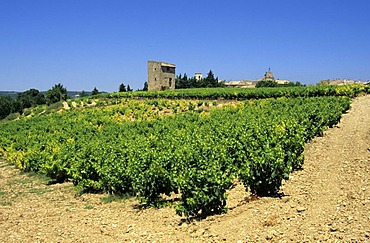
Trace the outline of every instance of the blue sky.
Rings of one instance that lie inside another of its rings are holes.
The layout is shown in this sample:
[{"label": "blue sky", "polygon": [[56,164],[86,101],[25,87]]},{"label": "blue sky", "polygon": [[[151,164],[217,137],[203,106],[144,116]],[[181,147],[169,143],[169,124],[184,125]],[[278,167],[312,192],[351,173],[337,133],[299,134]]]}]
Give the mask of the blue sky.
[{"label": "blue sky", "polygon": [[231,1],[190,0],[186,1],[172,0],[138,0],[134,1],[112,0],[0,0],[0,90],[9,90],[22,91],[34,88],[44,91],[51,88],[54,84],[61,83],[69,90],[81,90],[90,91],[95,87],[102,91],[117,91],[120,83],[128,84],[135,89],[142,88],[147,78],[147,60],[157,60],[173,63],[177,65],[176,74],[187,73],[190,77],[196,72],[206,73],[211,69],[222,80],[259,79],[270,66],[276,78],[299,81],[305,84],[313,84],[323,79],[334,78],[346,78],[366,81],[370,79],[370,0],[277,0]]}]

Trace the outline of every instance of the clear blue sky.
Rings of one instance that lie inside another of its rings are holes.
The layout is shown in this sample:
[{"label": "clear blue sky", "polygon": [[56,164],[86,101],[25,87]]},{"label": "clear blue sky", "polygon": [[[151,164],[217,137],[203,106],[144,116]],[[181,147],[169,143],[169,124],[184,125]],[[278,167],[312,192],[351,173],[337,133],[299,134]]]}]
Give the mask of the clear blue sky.
[{"label": "clear blue sky", "polygon": [[177,65],[176,74],[187,73],[190,77],[196,72],[206,73],[211,69],[222,80],[259,79],[270,66],[276,78],[299,81],[305,84],[313,84],[323,79],[334,78],[347,78],[365,81],[370,80],[370,0],[258,0],[221,1],[213,0],[159,0],[155,1],[143,0],[128,1],[118,0],[0,0],[0,90],[24,91],[33,87],[43,91],[60,82],[69,90],[90,91],[96,86],[100,91],[117,92],[120,83],[129,84],[133,89],[142,88],[147,78],[147,60],[157,60],[173,63]]}]

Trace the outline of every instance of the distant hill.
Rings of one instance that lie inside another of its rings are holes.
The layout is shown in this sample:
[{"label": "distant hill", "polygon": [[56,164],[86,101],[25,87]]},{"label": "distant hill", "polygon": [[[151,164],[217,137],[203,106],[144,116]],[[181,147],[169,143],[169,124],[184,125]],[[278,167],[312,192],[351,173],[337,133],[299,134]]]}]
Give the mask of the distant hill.
[{"label": "distant hill", "polygon": [[[77,98],[81,92],[82,91],[67,91],[67,93],[68,97],[73,98]],[[93,93],[90,91],[85,91],[86,96],[89,96]],[[103,91],[98,91],[101,93],[103,94],[108,92]],[[45,93],[44,91],[43,93]]]},{"label": "distant hill", "polygon": [[[82,92],[80,91],[67,91],[67,93],[68,97],[73,98],[79,97],[77,96]],[[93,93],[89,91],[85,91],[86,96],[88,96],[92,94]],[[43,92],[44,94],[47,92]]]},{"label": "distant hill", "polygon": [[[13,98],[16,98],[17,94],[22,92],[12,91],[0,91],[0,96],[9,96]],[[71,98],[79,97],[77,95],[81,93],[81,91],[67,91],[67,95]],[[85,94],[88,96],[92,94],[92,92],[90,91],[85,91]],[[47,91],[41,91],[45,96],[46,92]],[[101,93],[105,93],[107,92],[103,92]]]},{"label": "distant hill", "polygon": [[0,96],[11,96],[12,98],[16,98],[17,94],[18,93],[20,92],[10,91],[0,91]]}]

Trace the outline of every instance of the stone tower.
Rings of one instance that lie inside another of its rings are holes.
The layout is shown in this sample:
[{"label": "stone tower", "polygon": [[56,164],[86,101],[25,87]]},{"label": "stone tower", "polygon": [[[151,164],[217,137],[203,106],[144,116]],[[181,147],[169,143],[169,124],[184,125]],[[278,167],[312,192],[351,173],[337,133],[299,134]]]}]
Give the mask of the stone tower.
[{"label": "stone tower", "polygon": [[171,89],[175,89],[175,70],[176,66],[173,64],[162,62],[152,61],[148,61],[148,91],[161,90]]}]

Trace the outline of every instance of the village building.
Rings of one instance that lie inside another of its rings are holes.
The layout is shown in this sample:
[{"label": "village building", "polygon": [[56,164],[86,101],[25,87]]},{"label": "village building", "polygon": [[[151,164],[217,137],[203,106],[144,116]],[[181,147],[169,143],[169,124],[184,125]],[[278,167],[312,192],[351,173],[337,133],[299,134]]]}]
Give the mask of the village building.
[{"label": "village building", "polygon": [[175,71],[176,67],[174,64],[166,63],[167,62],[148,61],[148,91],[163,90],[171,89],[175,89]]},{"label": "village building", "polygon": [[355,81],[357,80],[349,79],[326,79],[328,80],[323,80],[318,83],[321,85],[347,85],[358,84],[365,85],[369,83],[370,82]]},{"label": "village building", "polygon": [[198,81],[203,79],[203,77],[202,73],[195,73],[194,76],[195,80],[197,80]]},{"label": "village building", "polygon": [[270,69],[264,74],[265,75],[261,78],[256,80],[241,80],[225,82],[225,85],[229,87],[248,88],[252,88],[256,87],[257,83],[261,81],[273,81],[277,83],[282,85],[285,84],[289,84],[290,82],[289,80],[285,80],[275,79],[274,75],[273,74]]}]

